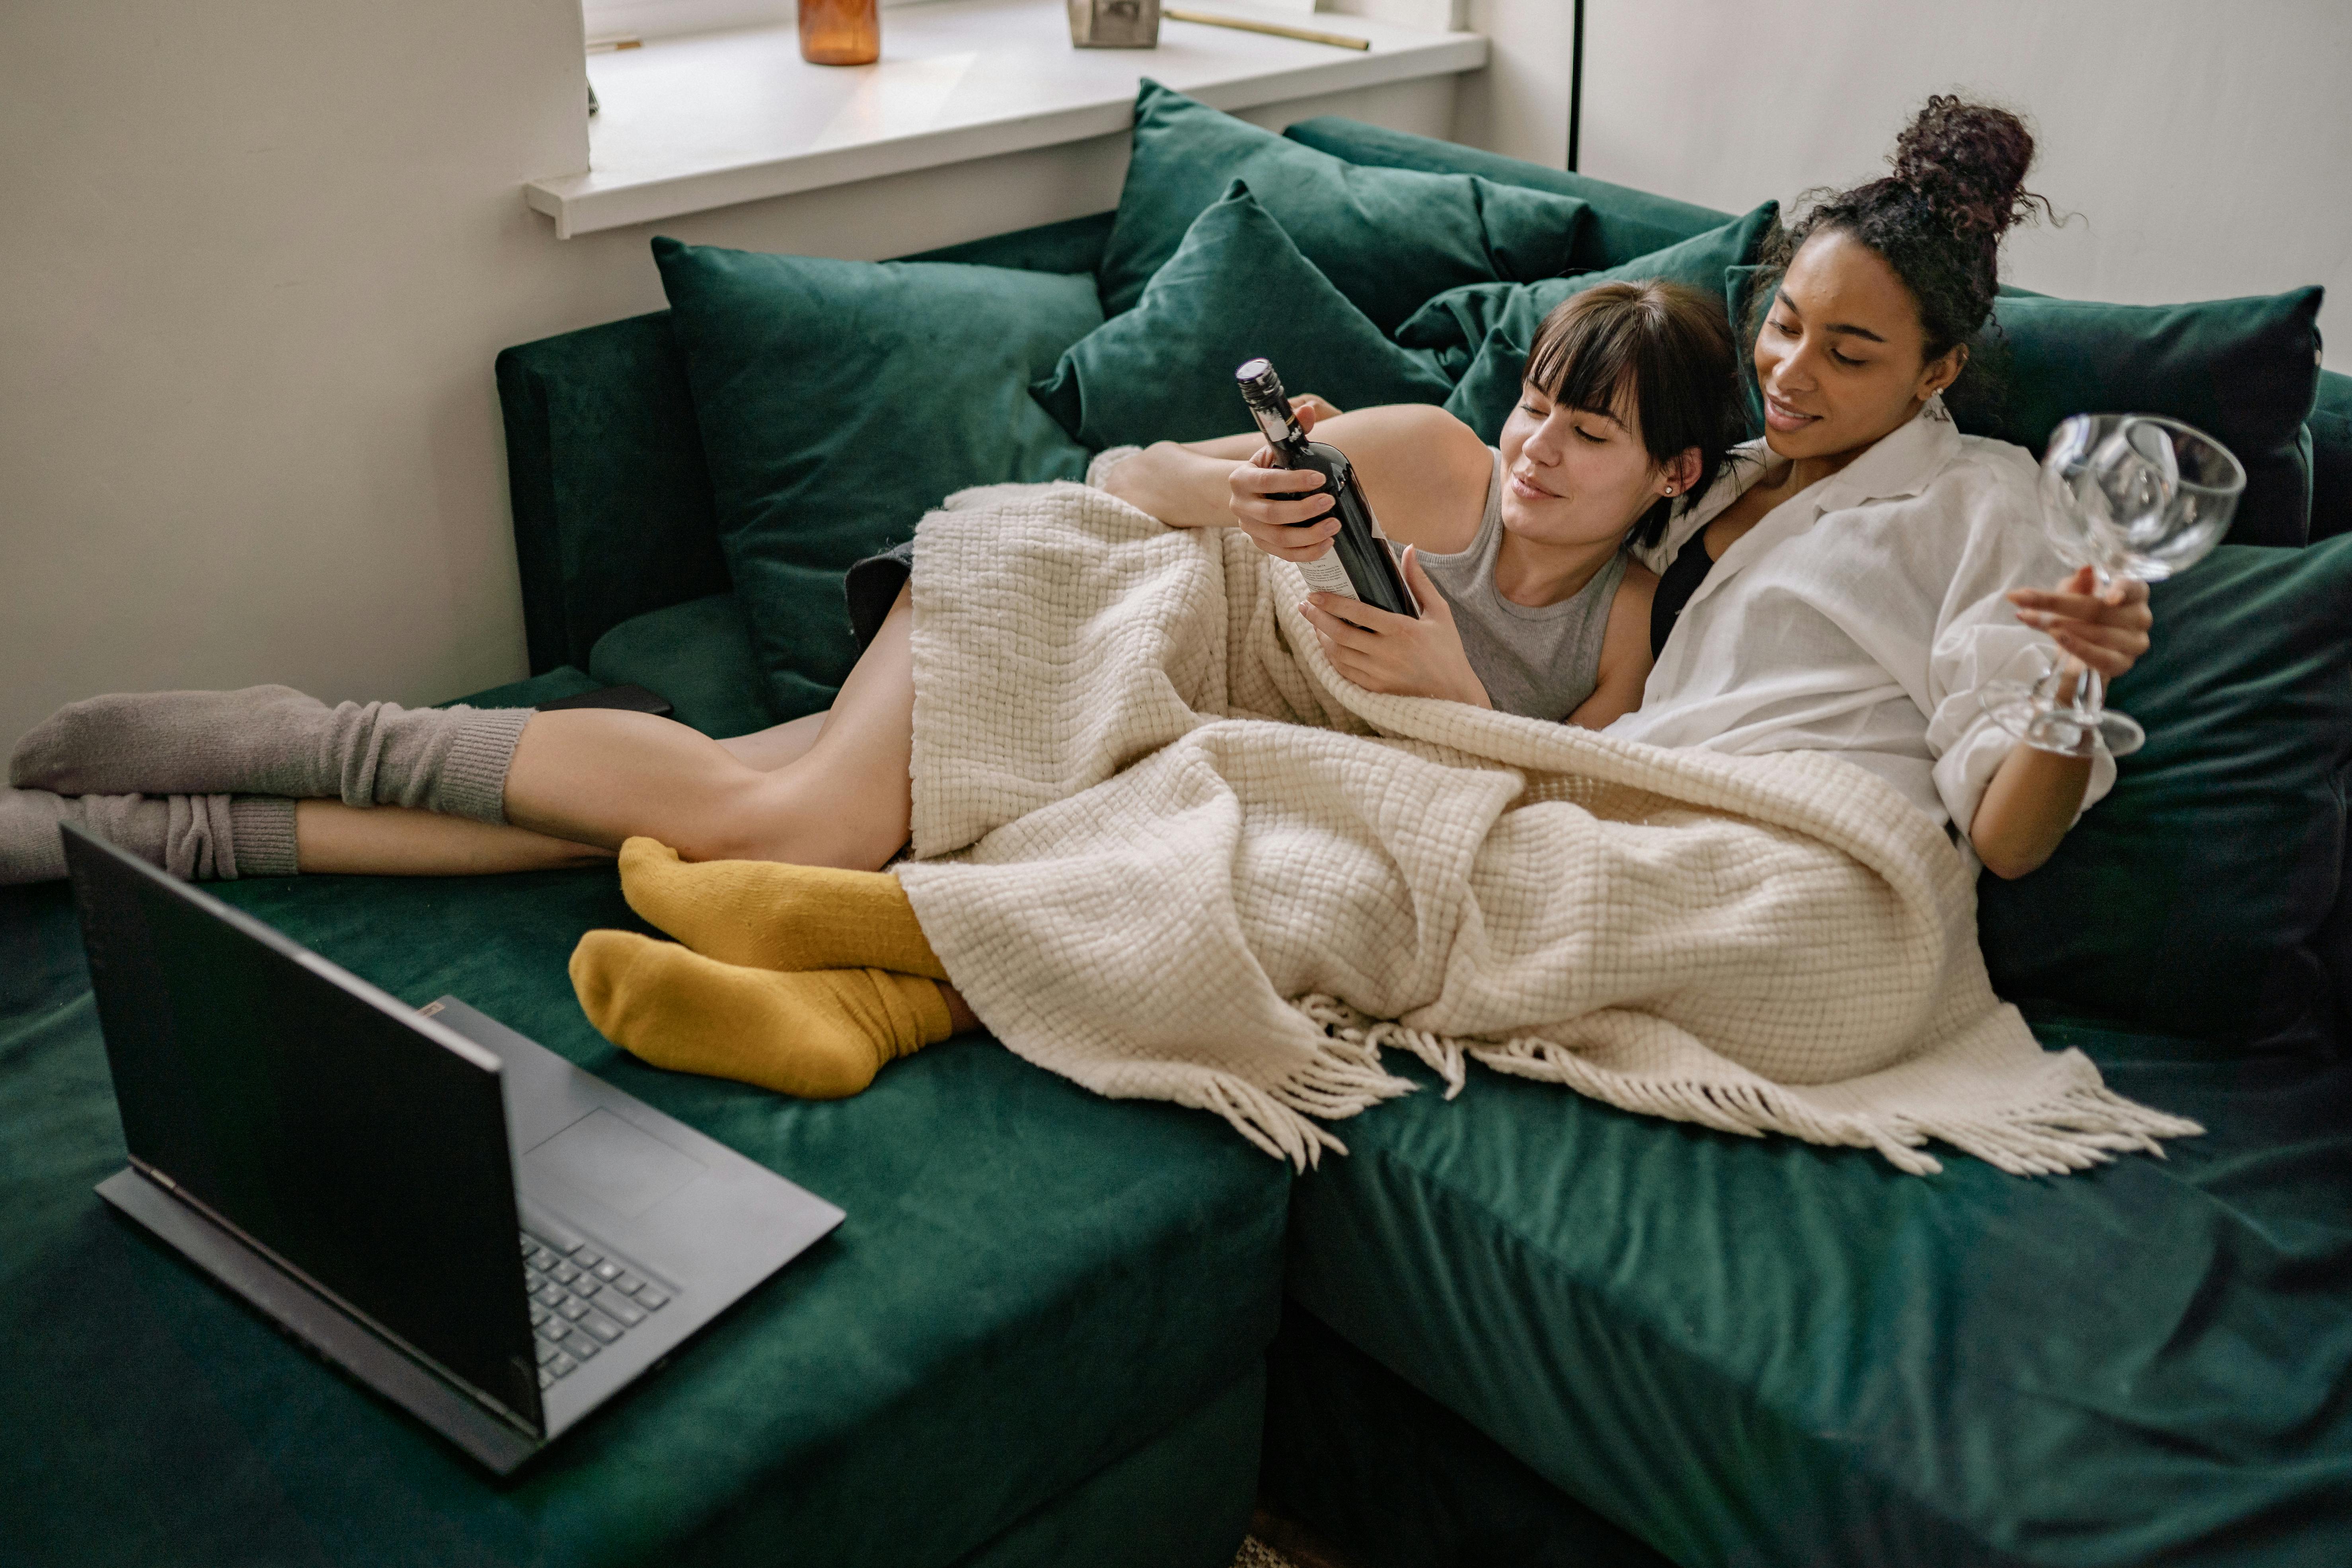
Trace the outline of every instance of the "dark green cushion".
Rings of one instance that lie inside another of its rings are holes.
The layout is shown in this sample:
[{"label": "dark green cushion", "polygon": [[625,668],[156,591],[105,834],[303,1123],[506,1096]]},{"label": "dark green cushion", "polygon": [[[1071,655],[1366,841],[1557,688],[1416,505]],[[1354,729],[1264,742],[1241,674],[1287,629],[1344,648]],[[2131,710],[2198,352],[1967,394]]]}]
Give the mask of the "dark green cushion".
[{"label": "dark green cushion", "polygon": [[2319,935],[2345,889],[2346,789],[2352,784],[2352,537],[2290,552],[2227,545],[2151,594],[2155,620],[2151,652],[2112,687],[2109,700],[2147,727],[2147,746],[2120,760],[2115,792],[2085,814],[2044,868],[2013,882],[1981,879],[1979,932],[1997,988],[2011,998],[2041,999],[2140,1027],[2231,1042],[2328,1031],[2334,1000]]},{"label": "dark green cushion", "polygon": [[[228,899],[413,1004],[452,991],[623,1088],[844,1205],[843,1227],[505,1487],[495,1486],[428,1432],[316,1362],[108,1211],[89,1189],[124,1158],[67,889],[59,883],[0,892],[0,1337],[12,1361],[0,1384],[0,1557],[29,1562],[561,1564],[735,1562],[912,1567],[951,1563],[1253,1376],[1276,1319],[1286,1173],[1211,1116],[1152,1102],[1104,1100],[973,1036],[894,1065],[866,1094],[828,1105],[644,1067],[604,1043],[583,1018],[564,973],[576,936],[592,926],[635,927],[608,871],[466,879],[304,878],[219,884]],[[1201,1466],[1222,1521],[1246,1510],[1248,1468],[1196,1447],[1184,1467]]]},{"label": "dark green cushion", "polygon": [[2115,409],[2165,413],[2203,429],[2226,444],[2247,468],[2248,486],[2230,537],[2238,543],[2300,545],[2307,537],[2311,496],[2311,460],[2304,426],[2314,405],[2318,377],[2320,287],[2307,287],[2275,295],[2167,306],[2133,306],[2021,296],[1999,298],[1984,350],[1991,374],[1961,393],[1953,415],[1963,428],[2008,439],[2039,453],[2058,423],[2073,413]]},{"label": "dark green cushion", "polygon": [[[2324,290],[2313,286],[2280,294],[2169,306],[2133,306],[2068,300],[2005,289],[1972,348],[1970,364],[1946,399],[1959,428],[2042,452],[2059,421],[2079,412],[2129,411],[2165,414],[2207,431],[2231,448],[2248,470],[2248,485],[2228,538],[2239,544],[2301,545],[2309,534],[2314,457],[2305,422],[2313,412],[2319,379],[2316,319]],[[1748,302],[1754,268],[1728,270],[1723,288],[1736,320],[1752,326]],[[1750,394],[1751,429],[1760,430],[1760,411]],[[1752,331],[1739,333],[1744,363]]]},{"label": "dark green cushion", "polygon": [[641,685],[670,700],[676,719],[718,739],[758,731],[776,722],[766,701],[747,616],[738,596],[727,593],[698,599],[637,616],[616,626],[598,641],[591,654],[589,671],[600,686]]},{"label": "dark green cushion", "polygon": [[1466,1091],[1449,1104],[1417,1067],[1425,1091],[1379,1106],[1339,1128],[1352,1152],[1299,1179],[1293,1195],[1288,1291],[1349,1341],[1468,1420],[1553,1484],[1680,1564],[1942,1565],[2305,1564],[2352,1560],[2352,1064],[2279,1057],[2216,1058],[2201,1045],[2041,1024],[2045,1045],[2085,1048],[2117,1091],[2200,1121],[2210,1132],[2087,1173],[2025,1180],[1948,1152],[1942,1175],[1906,1177],[1871,1152],[1735,1136],[1617,1110],[1559,1088],[1473,1070]]},{"label": "dark green cushion", "polygon": [[2313,412],[2305,422],[2314,437],[2313,506],[2310,536],[2314,541],[2352,531],[2352,375],[2323,371]]},{"label": "dark green cushion", "polygon": [[1196,440],[1238,432],[1249,423],[1232,373],[1251,356],[1269,356],[1292,392],[1320,394],[1343,409],[1370,405],[1444,401],[1450,388],[1429,355],[1393,344],[1310,263],[1238,179],[1223,197],[1198,216],[1175,255],[1153,278],[1136,308],[1111,319],[1069,348],[1050,377],[1035,386],[1035,398],[1070,435],[1090,448],[1159,439]]},{"label": "dark green cushion", "polygon": [[1748,214],[1685,240],[1606,269],[1528,285],[1473,285],[1433,297],[1397,331],[1400,343],[1436,353],[1442,364],[1460,376],[1445,405],[1492,444],[1519,396],[1527,353],[1545,316],[1570,296],[1606,281],[1657,279],[1678,281],[1713,296],[1720,289],[1727,268],[1749,262],[1777,219],[1778,203],[1766,203]]},{"label": "dark green cushion", "polygon": [[673,310],[712,481],[719,534],[764,675],[769,709],[781,720],[824,708],[857,657],[839,585],[853,561],[909,536],[919,517],[952,491],[980,483],[1078,477],[1087,457],[1027,397],[1026,387],[1101,320],[1090,278],[942,263],[868,263],[747,253],[656,238],[653,248]]},{"label": "dark green cushion", "polygon": [[1582,268],[1611,267],[1717,226],[1732,215],[1566,171],[1464,145],[1337,116],[1318,116],[1289,125],[1284,136],[1359,165],[1478,175],[1495,183],[1571,195],[1588,204],[1588,219],[1580,230],[1570,265]]},{"label": "dark green cushion", "polygon": [[1585,205],[1574,198],[1463,175],[1360,167],[1251,125],[1146,79],[1138,91],[1131,162],[1098,276],[1104,310],[1113,317],[1136,306],[1151,277],[1174,256],[1192,224],[1237,178],[1243,178],[1308,258],[1384,332],[1391,330],[1430,295],[1456,285],[1496,279],[1530,279],[1555,276],[1570,264]]}]

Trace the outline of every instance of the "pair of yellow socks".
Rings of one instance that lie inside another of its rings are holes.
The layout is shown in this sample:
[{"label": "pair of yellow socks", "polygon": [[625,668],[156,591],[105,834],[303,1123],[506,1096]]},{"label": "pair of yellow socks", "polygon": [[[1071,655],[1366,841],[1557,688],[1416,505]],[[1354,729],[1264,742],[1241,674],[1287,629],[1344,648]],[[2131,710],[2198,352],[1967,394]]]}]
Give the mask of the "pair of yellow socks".
[{"label": "pair of yellow socks", "polygon": [[659,1067],[743,1080],[801,1098],[838,1099],[862,1091],[886,1063],[949,1037],[954,1028],[940,984],[947,978],[895,876],[752,861],[684,862],[669,848],[642,837],[626,841],[618,858],[625,898],[639,916],[679,940],[669,943],[619,931],[591,931],[577,945],[569,968],[575,991],[591,1021],[613,1043]]}]

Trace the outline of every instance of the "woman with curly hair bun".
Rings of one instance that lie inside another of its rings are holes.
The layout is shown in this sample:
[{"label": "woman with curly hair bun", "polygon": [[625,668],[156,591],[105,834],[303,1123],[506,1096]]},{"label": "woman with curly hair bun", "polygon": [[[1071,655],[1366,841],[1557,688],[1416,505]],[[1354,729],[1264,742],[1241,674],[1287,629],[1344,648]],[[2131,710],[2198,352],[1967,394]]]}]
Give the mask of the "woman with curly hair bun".
[{"label": "woman with curly hair bun", "polygon": [[1611,732],[1657,743],[1744,752],[1824,750],[1880,774],[1962,836],[1990,870],[2011,879],[2043,864],[2082,810],[2113,784],[2111,757],[2063,758],[2021,745],[1981,713],[1978,689],[2038,633],[2110,679],[2147,651],[2151,620],[2145,584],[2126,580],[2097,595],[2088,570],[2066,575],[2039,531],[2034,457],[2014,445],[1958,435],[1941,396],[1969,367],[1969,342],[1986,324],[1998,288],[1998,244],[2008,227],[2048,204],[2022,187],[2035,145],[2011,112],[1937,95],[1897,139],[1891,175],[1843,191],[1812,193],[1802,216],[1771,235],[1752,297],[1753,356],[1767,435],[1739,450],[1715,488],[1677,518],[1660,552],[1656,615],[1675,627],[1647,683],[1643,709],[1616,722]]}]

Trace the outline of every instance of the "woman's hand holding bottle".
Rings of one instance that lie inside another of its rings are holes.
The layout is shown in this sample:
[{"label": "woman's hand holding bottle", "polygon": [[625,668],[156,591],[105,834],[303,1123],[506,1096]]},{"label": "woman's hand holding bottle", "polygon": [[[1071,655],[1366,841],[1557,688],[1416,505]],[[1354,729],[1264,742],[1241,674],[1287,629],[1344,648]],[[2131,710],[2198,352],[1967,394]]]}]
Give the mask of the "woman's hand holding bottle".
[{"label": "woman's hand holding bottle", "polygon": [[1405,579],[1423,612],[1419,618],[1391,614],[1349,596],[1315,593],[1299,607],[1316,631],[1324,654],[1338,672],[1365,689],[1386,694],[1445,699],[1490,709],[1492,701],[1472,668],[1448,605],[1421,565],[1416,549],[1407,548],[1402,562]]},{"label": "woman's hand holding bottle", "polygon": [[[1234,467],[1229,478],[1230,503],[1235,522],[1263,552],[1295,563],[1314,561],[1326,552],[1339,526],[1331,494],[1322,489],[1323,475],[1275,468],[1279,457],[1271,446],[1262,446],[1248,460]],[[1318,421],[1339,413],[1318,395],[1305,395],[1288,400],[1301,429],[1310,432]],[[1314,491],[1294,500],[1276,498]]]}]

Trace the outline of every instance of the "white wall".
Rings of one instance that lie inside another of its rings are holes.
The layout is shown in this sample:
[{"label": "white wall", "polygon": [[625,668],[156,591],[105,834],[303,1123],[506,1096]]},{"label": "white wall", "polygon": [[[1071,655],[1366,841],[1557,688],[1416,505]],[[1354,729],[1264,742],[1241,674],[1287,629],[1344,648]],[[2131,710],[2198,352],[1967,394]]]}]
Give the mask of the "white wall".
[{"label": "white wall", "polygon": [[2331,290],[2321,327],[2340,323],[2327,353],[2330,368],[2352,371],[2352,2],[2326,0],[1588,0],[1581,167],[1598,176],[1733,211],[1818,184],[1850,184],[1882,174],[1895,134],[1927,93],[1959,89],[2022,111],[2036,129],[2041,156],[2029,184],[2074,216],[2065,226],[2013,232],[2005,258],[2011,281],[2069,297],[2147,304],[2269,292],[2314,282]]},{"label": "white wall", "polygon": [[512,547],[499,537],[500,446],[486,351],[560,323],[583,269],[549,264],[543,222],[522,209],[515,187],[527,174],[583,160],[576,6],[453,0],[324,5],[292,0],[186,5],[166,0],[49,0],[0,6],[0,736],[11,737],[60,699],[110,687],[291,680],[341,696],[373,687],[410,698],[446,696],[513,669],[518,629]]},{"label": "white wall", "polygon": [[1464,79],[1451,139],[1554,168],[1564,168],[1569,140],[1575,0],[1316,0],[1316,10],[1360,16],[1433,30],[1468,28],[1491,40],[1488,69]]},{"label": "white wall", "polygon": [[1454,139],[1554,168],[1564,168],[1568,146],[1574,10],[1574,0],[1466,0],[1466,25],[1492,40],[1489,69],[1465,82]]},{"label": "white wall", "polygon": [[[436,700],[522,675],[525,661],[491,360],[501,347],[662,305],[642,227],[561,241],[520,195],[525,179],[579,169],[586,161],[579,0],[7,0],[0,5],[0,747],[61,701],[99,690],[286,681],[324,697]],[[884,257],[1111,206],[1124,169],[1123,139],[733,208],[658,226],[688,240],[857,258]],[[1261,124],[1336,111],[1442,135],[1454,118],[1450,83],[1412,83],[1251,111]]]}]

